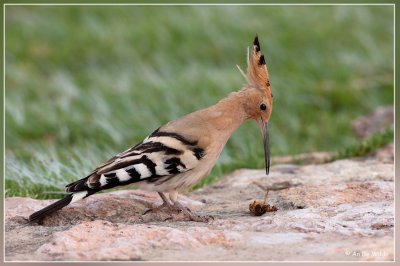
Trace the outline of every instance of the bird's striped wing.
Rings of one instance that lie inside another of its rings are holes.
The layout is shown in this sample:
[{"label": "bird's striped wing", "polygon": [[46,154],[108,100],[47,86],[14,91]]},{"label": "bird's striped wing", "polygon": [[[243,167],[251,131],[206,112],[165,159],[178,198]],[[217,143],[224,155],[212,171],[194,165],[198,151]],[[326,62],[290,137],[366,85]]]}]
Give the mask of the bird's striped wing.
[{"label": "bird's striped wing", "polygon": [[66,186],[66,192],[90,191],[88,195],[96,192],[100,190],[142,181],[152,182],[163,178],[164,180],[184,172],[189,171],[194,168],[204,156],[204,150],[197,145],[197,141],[189,139],[180,134],[170,132],[166,132],[159,129],[148,136],[144,141],[112,158],[105,163],[94,170],[90,175],[83,179],[77,181]]}]

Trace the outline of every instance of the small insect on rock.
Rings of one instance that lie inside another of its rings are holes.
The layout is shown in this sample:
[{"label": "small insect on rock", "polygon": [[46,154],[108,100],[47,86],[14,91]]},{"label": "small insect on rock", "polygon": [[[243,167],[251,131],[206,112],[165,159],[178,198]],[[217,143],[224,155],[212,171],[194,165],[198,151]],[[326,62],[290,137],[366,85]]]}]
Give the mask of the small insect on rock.
[{"label": "small insect on rock", "polygon": [[249,204],[249,208],[250,212],[256,216],[260,216],[266,213],[267,212],[272,212],[277,211],[277,208],[275,206],[267,204],[266,203],[267,198],[269,190],[267,189],[265,193],[264,200],[254,200],[254,202]]}]

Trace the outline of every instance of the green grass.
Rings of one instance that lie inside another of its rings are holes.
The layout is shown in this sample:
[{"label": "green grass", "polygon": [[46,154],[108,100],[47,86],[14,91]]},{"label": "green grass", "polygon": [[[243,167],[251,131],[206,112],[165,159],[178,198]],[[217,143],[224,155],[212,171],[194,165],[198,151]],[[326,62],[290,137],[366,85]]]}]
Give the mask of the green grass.
[{"label": "green grass", "polygon": [[[274,96],[274,109],[270,123],[271,151],[273,156],[313,151],[338,151],[359,145],[360,141],[351,132],[351,121],[374,110],[377,106],[393,104],[393,12],[391,6],[5,6],[6,47],[5,96],[6,139],[5,164],[6,196],[24,195],[39,198],[59,197],[64,185],[84,176],[98,165],[113,155],[137,143],[156,128],[172,119],[213,104],[232,91],[240,89],[244,82],[235,65],[245,68],[246,50],[257,32],[268,64]],[[236,168],[264,168],[261,136],[254,122],[247,122],[232,136],[213,171],[200,185],[208,184]]]},{"label": "green grass", "polygon": [[337,156],[334,157],[333,160],[341,159],[351,157],[358,157],[366,155],[378,148],[393,142],[393,138],[394,130],[392,126],[380,132],[376,133],[364,140],[343,149],[338,152]]}]

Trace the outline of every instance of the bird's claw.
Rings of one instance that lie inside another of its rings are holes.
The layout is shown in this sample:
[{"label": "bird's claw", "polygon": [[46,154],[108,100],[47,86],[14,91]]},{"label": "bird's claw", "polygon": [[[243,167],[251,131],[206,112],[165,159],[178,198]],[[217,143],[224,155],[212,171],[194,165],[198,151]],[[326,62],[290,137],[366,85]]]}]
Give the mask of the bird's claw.
[{"label": "bird's claw", "polygon": [[197,222],[203,222],[208,223],[212,221],[214,221],[214,217],[209,215],[202,216],[193,214],[192,214],[189,216],[190,220]]},{"label": "bird's claw", "polygon": [[170,213],[171,216],[166,218],[164,221],[170,220],[170,219],[174,220],[172,214],[172,212],[183,213],[185,217],[186,217],[192,221],[199,222],[207,222],[207,223],[215,219],[213,218],[215,217],[206,215],[207,216],[201,216],[193,213],[190,209],[190,208],[183,206],[178,202],[176,202],[172,205],[164,202],[163,204],[157,207],[146,210],[143,214],[144,215],[145,215],[150,212],[153,212],[160,211],[163,209],[167,209],[171,212]]},{"label": "bird's claw", "polygon": [[171,212],[175,210],[174,206],[164,202],[164,203],[157,207],[147,209],[142,215],[145,215],[150,212],[156,212],[161,210],[165,208],[166,208],[171,211]]},{"label": "bird's claw", "polygon": [[212,220],[214,220],[214,217],[210,216],[202,216],[192,213],[192,211],[188,208],[183,206],[178,202],[176,201],[173,206],[177,209],[181,211],[184,215],[192,221],[201,222],[207,222],[207,223]]}]

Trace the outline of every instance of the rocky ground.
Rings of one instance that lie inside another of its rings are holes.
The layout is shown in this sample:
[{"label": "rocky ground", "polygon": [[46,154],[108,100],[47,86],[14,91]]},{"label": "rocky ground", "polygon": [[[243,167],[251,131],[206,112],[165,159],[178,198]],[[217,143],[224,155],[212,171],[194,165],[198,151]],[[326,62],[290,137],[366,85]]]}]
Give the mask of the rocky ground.
[{"label": "rocky ground", "polygon": [[[394,166],[393,143],[365,157],[324,163],[329,154],[302,155],[295,158],[277,158],[267,177],[264,170],[238,170],[223,178],[213,185],[179,197],[180,202],[198,214],[214,216],[214,220],[207,223],[187,221],[182,214],[170,214],[164,211],[142,215],[148,208],[162,203],[157,194],[138,190],[124,190],[94,195],[65,208],[43,220],[41,224],[27,224],[26,219],[31,213],[49,204],[53,200],[38,200],[17,197],[5,199],[5,261],[46,261],[50,260],[65,261],[122,260],[181,261],[356,261],[394,261]],[[270,189],[266,203],[278,209],[255,217],[249,210],[249,205],[256,200],[263,200],[266,189]],[[304,158],[308,164],[299,166],[289,163]],[[356,127],[369,127],[360,120]]]},{"label": "rocky ground", "polygon": [[[273,165],[268,178],[263,170],[237,170],[211,186],[180,197],[180,201],[198,214],[213,215],[214,220],[208,223],[186,221],[181,214],[169,215],[166,211],[141,215],[148,207],[162,203],[157,194],[138,190],[125,190],[95,195],[72,205],[43,220],[41,225],[27,225],[25,219],[29,214],[49,204],[52,200],[36,200],[28,198],[7,198],[5,204],[5,253],[7,261],[20,260],[125,260],[228,261],[337,260],[389,261],[394,259],[394,220],[393,185],[394,171],[393,156],[388,156],[394,149],[391,144],[379,153],[384,155],[367,158],[337,161],[325,164],[300,166],[288,164]],[[266,188],[272,188],[268,196],[268,204],[276,206],[278,210],[259,216],[252,215],[249,210],[249,204],[258,199],[263,199]]]}]

